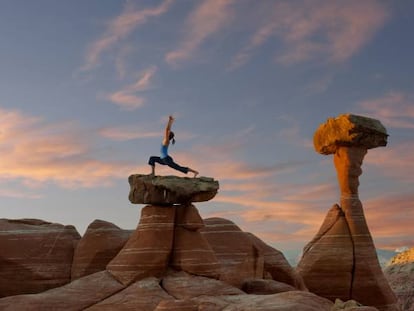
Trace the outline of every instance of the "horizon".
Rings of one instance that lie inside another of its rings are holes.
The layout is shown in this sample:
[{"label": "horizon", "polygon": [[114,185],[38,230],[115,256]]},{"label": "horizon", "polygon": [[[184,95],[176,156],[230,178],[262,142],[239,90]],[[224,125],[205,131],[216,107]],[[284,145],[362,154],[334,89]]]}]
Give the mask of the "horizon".
[{"label": "horizon", "polygon": [[[0,133],[2,154],[0,164],[0,217],[9,219],[32,218],[75,226],[81,235],[95,219],[105,220],[125,229],[135,229],[143,205],[131,205],[128,200],[128,176],[135,173],[149,174],[148,157],[158,154],[168,116],[176,117],[173,129],[177,143],[168,150],[177,163],[196,169],[200,176],[212,177],[220,182],[219,194],[209,202],[195,204],[203,218],[223,216],[282,252],[303,248],[315,235],[332,205],[339,202],[340,194],[332,157],[315,153],[312,140],[316,128],[330,118],[347,112],[380,120],[389,133],[388,146],[369,150],[362,165],[359,194],[376,248],[391,250],[414,246],[413,210],[414,160],[414,42],[410,40],[414,22],[414,2],[305,0],[260,2],[227,0],[178,1],[174,0],[102,2],[98,0],[61,2],[46,0],[31,2],[4,0],[0,14],[0,31],[3,42],[0,51]],[[186,176],[169,168],[157,166],[155,174]]]}]

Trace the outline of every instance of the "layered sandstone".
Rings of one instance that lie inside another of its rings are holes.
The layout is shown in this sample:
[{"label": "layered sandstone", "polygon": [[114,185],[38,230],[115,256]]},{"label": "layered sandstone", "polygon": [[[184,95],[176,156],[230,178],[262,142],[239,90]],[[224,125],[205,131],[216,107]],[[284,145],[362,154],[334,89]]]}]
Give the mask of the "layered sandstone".
[{"label": "layered sandstone", "polygon": [[255,279],[272,279],[290,285],[296,289],[303,290],[307,289],[301,277],[289,264],[281,252],[271,247],[253,235],[242,231],[236,224],[229,220],[221,218],[209,218],[204,220],[206,227],[201,231],[213,249],[221,266],[220,280],[233,285],[237,287],[242,288],[246,280]]},{"label": "layered sandstone", "polygon": [[75,250],[72,264],[71,275],[72,280],[100,271],[105,270],[108,263],[118,254],[129,238],[132,233],[131,231],[122,229],[112,223],[100,220],[94,220],[88,227],[85,233],[77,245]]},{"label": "layered sandstone", "polygon": [[329,212],[317,235],[305,248],[303,255],[297,269],[304,279],[310,291],[330,299],[339,298],[346,300],[352,299],[369,306],[374,306],[381,310],[398,310],[396,303],[396,298],[382,272],[376,253],[374,244],[364,216],[363,207],[358,195],[359,177],[362,173],[361,166],[368,149],[386,145],[388,135],[385,129],[378,120],[347,114],[334,119],[330,119],[319,127],[314,136],[314,145],[317,152],[324,154],[334,154],[334,164],[336,169],[341,195],[340,205],[335,205]]},{"label": "layered sandstone", "polygon": [[66,226],[33,219],[10,220],[4,219],[0,219],[0,297],[30,293],[36,293],[44,291],[51,288],[61,286],[71,281],[71,268],[73,255],[76,244],[80,238],[79,232],[72,226]]}]

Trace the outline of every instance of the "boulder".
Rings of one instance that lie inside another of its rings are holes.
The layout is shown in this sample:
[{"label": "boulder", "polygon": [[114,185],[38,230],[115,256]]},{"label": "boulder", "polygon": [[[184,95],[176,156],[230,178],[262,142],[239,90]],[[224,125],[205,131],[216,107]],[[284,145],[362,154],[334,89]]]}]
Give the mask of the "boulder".
[{"label": "boulder", "polygon": [[41,293],[35,294],[30,294],[7,297],[0,299],[0,310],[5,311],[27,311],[25,310],[38,311],[50,310],[59,311],[75,311],[82,310],[122,290],[123,285],[116,281],[107,271],[101,271],[76,280],[61,287],[51,289]]},{"label": "boulder", "polygon": [[151,204],[155,205],[186,204],[194,202],[202,202],[210,200],[215,197],[219,188],[219,183],[212,178],[204,177],[194,178],[171,176],[157,176],[136,174],[129,176],[128,180],[130,185],[129,199],[132,204]]},{"label": "boulder", "polygon": [[317,152],[323,154],[334,154],[339,146],[354,147],[360,147],[365,149],[369,149],[381,146],[386,146],[388,134],[385,128],[379,120],[357,115],[349,114],[342,114],[335,118],[330,118],[324,123],[319,126],[314,135],[314,147]]},{"label": "boulder", "polygon": [[85,233],[77,245],[74,255],[71,273],[72,280],[100,271],[105,270],[108,263],[116,256],[127,241],[132,233],[132,231],[120,229],[119,227],[109,222],[98,220],[94,220],[88,227]]},{"label": "boulder", "polygon": [[151,276],[158,277],[162,276],[167,269],[173,245],[174,230],[175,224],[175,207],[146,206],[141,211],[141,217],[137,228],[125,245],[115,258],[111,260],[107,266],[107,270],[118,280],[124,285],[128,285],[133,282]]},{"label": "boulder", "polygon": [[79,232],[72,226],[66,226],[34,219],[24,219],[16,220],[0,219],[0,243],[1,247],[0,264],[0,297],[30,293],[36,293],[68,283],[71,279],[71,268],[74,249],[80,238]]}]

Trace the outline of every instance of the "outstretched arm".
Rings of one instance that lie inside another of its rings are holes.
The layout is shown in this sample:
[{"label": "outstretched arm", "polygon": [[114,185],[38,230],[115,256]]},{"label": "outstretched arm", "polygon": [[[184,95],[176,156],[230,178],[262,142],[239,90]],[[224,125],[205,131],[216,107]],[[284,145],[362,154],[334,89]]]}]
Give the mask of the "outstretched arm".
[{"label": "outstretched arm", "polygon": [[163,145],[168,145],[169,143],[169,137],[172,125],[175,119],[170,115],[169,118],[167,125],[165,129],[165,133],[163,141]]}]

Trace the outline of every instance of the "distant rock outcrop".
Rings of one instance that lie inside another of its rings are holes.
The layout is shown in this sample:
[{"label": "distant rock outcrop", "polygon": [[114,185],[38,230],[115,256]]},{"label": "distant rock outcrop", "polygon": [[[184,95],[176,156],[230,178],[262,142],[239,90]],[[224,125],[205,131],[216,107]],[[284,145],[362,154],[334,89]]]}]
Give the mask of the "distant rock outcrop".
[{"label": "distant rock outcrop", "polygon": [[398,298],[398,303],[402,311],[414,311],[414,247],[397,255],[391,259],[387,267],[385,268],[384,273],[389,282],[391,287],[396,294]]},{"label": "distant rock outcrop", "polygon": [[129,238],[132,233],[130,230],[124,230],[113,224],[112,223],[100,220],[94,220],[88,227],[85,233],[77,245],[74,254],[71,273],[71,277],[72,281],[79,278],[96,272],[105,270],[108,263],[118,254]]},{"label": "distant rock outcrop", "polygon": [[319,231],[312,241],[305,247],[302,258],[298,265],[297,271],[301,274],[309,290],[319,295],[334,300],[339,298],[345,301],[353,299],[365,305],[374,306],[381,310],[398,310],[395,296],[382,272],[371,235],[366,222],[361,201],[358,195],[359,177],[362,172],[361,167],[363,159],[368,149],[386,145],[388,135],[385,129],[378,120],[349,114],[340,116],[334,119],[330,119],[319,127],[314,136],[314,143],[316,151],[325,154],[334,154],[334,161],[341,193],[340,205],[334,205],[327,215]]},{"label": "distant rock outcrop", "polygon": [[71,272],[72,260],[75,247],[80,238],[80,236],[75,227],[51,223],[40,220],[30,219],[12,220],[0,219],[0,297],[22,294],[33,293],[38,293],[48,289],[64,285],[71,281]]}]

